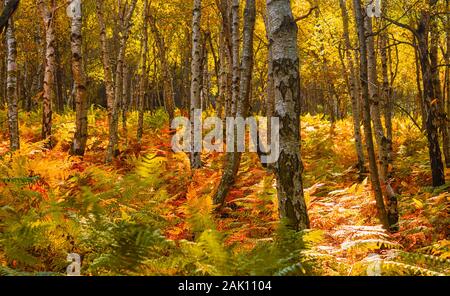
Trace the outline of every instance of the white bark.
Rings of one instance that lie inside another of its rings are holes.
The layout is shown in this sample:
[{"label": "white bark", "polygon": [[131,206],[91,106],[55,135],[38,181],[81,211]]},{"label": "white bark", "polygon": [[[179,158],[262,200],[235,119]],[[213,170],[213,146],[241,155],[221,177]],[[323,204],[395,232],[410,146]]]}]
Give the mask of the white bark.
[{"label": "white bark", "polygon": [[274,86],[275,90],[275,112],[274,116],[279,118],[281,126],[279,132],[280,156],[275,166],[275,172],[277,179],[277,186],[280,218],[285,219],[289,226],[297,230],[307,229],[310,225],[303,190],[302,174],[303,170],[300,148],[301,144],[300,133],[300,85],[299,62],[297,43],[297,37],[298,29],[293,17],[290,0],[267,0],[267,30],[272,54]]},{"label": "white bark", "polygon": [[[192,137],[195,135],[194,120],[201,120],[201,118],[195,118],[196,114],[195,110],[201,109],[200,94],[200,90],[202,76],[201,69],[201,34],[200,30],[201,20],[201,0],[194,0],[193,18],[192,25],[192,51],[191,74],[191,99],[190,110]],[[202,147],[196,147],[196,143],[200,139],[196,139],[192,141],[191,166],[195,170],[202,166],[201,159],[201,154],[198,150]]]},{"label": "white bark", "polygon": [[[71,153],[75,155],[83,156],[86,148],[88,124],[87,119],[87,103],[86,80],[84,73],[82,54],[82,16],[81,10],[70,14],[72,16],[71,21],[71,40],[72,62],[72,72],[75,86],[75,98],[76,120],[76,130],[72,145]],[[69,1],[76,5],[79,0]],[[74,6],[78,8],[78,5]]]},{"label": "white bark", "polygon": [[52,0],[46,1],[42,0],[38,0],[37,3],[40,10],[44,22],[45,36],[45,67],[44,82],[43,105],[43,114],[42,139],[49,139],[48,147],[52,147],[52,142],[50,138],[52,133],[52,104],[55,98],[55,91],[54,87],[55,81],[55,41],[56,39],[54,29],[54,14],[56,10],[56,1]]},{"label": "white bark", "polygon": [[[14,25],[14,21],[12,17],[9,19],[8,26],[6,31],[7,53],[7,92],[8,114],[8,120],[10,143],[10,147],[11,151],[14,151],[20,149],[19,131],[18,114],[17,80],[17,54],[15,32]],[[4,4],[7,5],[8,1]]]}]

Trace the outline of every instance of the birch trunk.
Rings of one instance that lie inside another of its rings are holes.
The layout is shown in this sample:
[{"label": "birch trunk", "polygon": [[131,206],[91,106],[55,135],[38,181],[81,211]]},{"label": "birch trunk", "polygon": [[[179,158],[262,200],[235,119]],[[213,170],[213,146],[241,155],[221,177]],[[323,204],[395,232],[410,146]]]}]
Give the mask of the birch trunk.
[{"label": "birch trunk", "polygon": [[382,182],[386,182],[388,165],[387,154],[387,142],[381,119],[381,114],[382,104],[379,95],[379,85],[377,75],[378,75],[377,68],[377,63],[374,38],[373,34],[372,21],[372,17],[365,17],[365,30],[367,46],[368,74],[368,79],[369,99],[371,110],[371,114],[374,127],[375,136],[378,148],[378,152],[379,172]]},{"label": "birch trunk", "polygon": [[43,92],[43,106],[42,135],[42,139],[48,140],[47,147],[52,148],[52,141],[51,137],[52,133],[52,104],[55,99],[55,91],[54,87],[55,77],[55,41],[56,39],[54,29],[54,15],[56,8],[56,0],[50,0],[48,4],[43,0],[38,0],[37,4],[39,6],[44,23],[45,35],[45,68]]},{"label": "birch trunk", "polygon": [[[384,106],[384,112],[386,132],[386,140],[387,160],[388,164],[392,162],[393,144],[392,133],[393,135],[392,122],[392,118],[393,100],[392,95],[391,84],[389,80],[389,76],[388,57],[387,49],[389,45],[388,42],[388,36],[384,33],[380,35],[380,49],[382,72],[383,82],[382,86],[382,90]],[[389,169],[387,166],[387,175],[389,175]]]},{"label": "birch trunk", "polygon": [[354,130],[355,146],[357,154],[358,160],[357,166],[360,173],[361,174],[365,173],[365,159],[363,149],[361,131],[361,120],[359,104],[359,91],[357,85],[357,80],[355,67],[352,52],[352,47],[350,39],[349,28],[349,21],[348,12],[345,0],[339,0],[340,4],[343,22],[345,47],[345,55],[347,59],[347,63],[349,71],[348,78],[349,93],[351,97]]},{"label": "birch trunk", "polygon": [[[238,90],[239,92],[236,98],[236,117],[240,117],[245,119],[248,115],[251,87],[252,76],[254,60],[253,59],[253,47],[254,33],[256,14],[256,9],[255,0],[246,0],[246,5],[244,13],[243,42],[242,60],[237,72],[234,68],[233,76],[237,74],[242,75],[239,79],[233,78],[234,83],[239,82]],[[214,197],[214,204],[220,207],[224,205],[227,196],[231,188],[234,184],[240,165],[242,153],[238,152],[227,153],[227,156],[224,170],[221,181]],[[233,34],[237,34],[239,37],[239,18],[233,15],[233,27],[237,26],[237,30],[233,28]],[[239,13],[239,1],[235,1],[238,3],[233,3],[233,13]],[[233,42],[239,42],[239,38],[233,38]],[[239,44],[233,44],[233,48],[239,48]],[[233,87],[233,94],[236,90],[235,85]]]},{"label": "birch trunk", "polygon": [[301,157],[300,120],[300,84],[299,61],[297,42],[298,29],[293,17],[290,0],[267,0],[267,31],[272,49],[273,71],[275,98],[275,109],[274,116],[278,117],[280,121],[279,143],[280,147],[280,155],[274,169],[277,181],[278,200],[280,217],[285,220],[288,226],[297,230],[303,230],[310,227],[306,203],[304,197],[302,175],[304,169]]},{"label": "birch trunk", "polygon": [[165,43],[163,37],[157,27],[156,21],[150,13],[150,22],[151,29],[156,40],[156,45],[158,49],[158,54],[160,59],[162,71],[163,86],[164,104],[169,116],[169,126],[172,121],[174,117],[175,109],[175,105],[172,84],[173,79],[172,75],[170,71],[169,64],[167,58]]},{"label": "birch trunk", "polygon": [[137,0],[133,0],[130,5],[123,20],[121,22],[122,35],[119,42],[119,50],[117,58],[115,77],[116,77],[115,82],[114,99],[111,110],[111,118],[109,128],[109,141],[107,149],[106,160],[107,163],[111,162],[113,158],[117,156],[119,152],[118,142],[119,142],[118,130],[119,118],[119,112],[120,106],[122,99],[123,77],[123,69],[126,50],[129,34],[129,30],[131,26],[131,20],[136,4]]},{"label": "birch trunk", "polygon": [[226,55],[225,36],[224,27],[222,23],[219,35],[219,59],[220,63],[219,68],[219,82],[218,80],[219,88],[219,94],[217,108],[217,113],[220,118],[224,118],[224,109],[226,109],[226,103],[225,105],[227,94],[227,66]]},{"label": "birch trunk", "polygon": [[201,72],[201,34],[200,30],[201,20],[201,0],[194,0],[192,28],[192,51],[191,74],[190,112],[192,136],[192,151],[190,155],[191,165],[191,169],[198,169],[202,167],[201,156],[201,152],[197,150],[203,147],[197,147],[195,140],[199,140],[194,138],[195,130],[195,126],[194,121],[201,121],[201,113],[199,118],[197,117],[196,110],[201,110],[201,104],[200,97],[202,73]]},{"label": "birch trunk", "polygon": [[97,1],[96,4],[97,15],[99,23],[100,31],[100,37],[102,56],[102,61],[103,67],[107,101],[108,119],[108,126],[112,127],[113,114],[116,110],[114,102],[115,98],[114,87],[112,75],[112,71],[110,57],[111,56],[108,44],[106,33],[106,27],[103,14],[103,1]]},{"label": "birch trunk", "polygon": [[[16,41],[14,23],[14,19],[10,17],[6,31],[7,55],[7,94],[8,116],[8,121],[10,144],[10,150],[15,151],[20,149],[19,129],[18,114],[17,80],[17,56]],[[6,0],[5,4],[6,6],[8,2]]]},{"label": "birch trunk", "polygon": [[123,69],[123,77],[122,82],[123,80],[122,89],[122,100],[121,104],[122,118],[122,125],[123,133],[125,137],[125,141],[127,141],[128,137],[127,122],[127,115],[129,103],[129,87],[128,83],[129,73],[130,69],[129,68],[126,64],[124,64]]},{"label": "birch trunk", "polygon": [[237,106],[239,98],[240,76],[240,21],[239,0],[232,0],[231,11],[231,34],[232,56],[232,108],[232,115],[235,116],[237,111]]},{"label": "birch trunk", "polygon": [[[380,36],[380,50],[383,82],[382,86],[382,90],[384,105],[384,112],[386,131],[386,154],[387,159],[386,173],[390,178],[390,174],[388,164],[392,162],[392,155],[393,151],[392,140],[392,111],[393,107],[391,85],[388,74],[388,52],[387,54],[388,41],[387,34],[383,33]],[[398,224],[399,220],[398,203],[397,196],[392,188],[388,179],[385,180],[386,190],[386,207],[387,217],[391,233],[392,232],[397,232],[399,228]],[[391,69],[391,80],[393,80],[393,74]]]},{"label": "birch trunk", "polygon": [[143,38],[142,42],[143,44],[143,48],[141,60],[141,77],[139,87],[138,112],[139,112],[138,119],[137,140],[140,145],[142,141],[143,132],[144,114],[144,104],[146,96],[147,80],[147,66],[148,44],[148,20],[149,22],[148,13],[148,0],[144,0],[144,5],[143,20],[144,18],[143,27]]},{"label": "birch trunk", "polygon": [[87,110],[88,108],[87,100],[86,83],[83,64],[82,53],[82,15],[78,16],[74,16],[71,20],[71,40],[72,62],[72,71],[75,87],[75,99],[76,121],[76,129],[72,145],[71,151],[71,155],[84,156],[86,147],[88,128]]},{"label": "birch trunk", "polygon": [[355,12],[355,18],[358,34],[360,53],[359,57],[360,59],[360,79],[363,103],[364,125],[364,131],[369,161],[369,166],[372,186],[374,191],[378,214],[381,223],[386,229],[390,229],[384,203],[377,164],[373,139],[371,122],[370,101],[368,80],[368,61],[365,24],[363,12],[365,10],[361,5],[361,0],[353,0],[353,4]]}]

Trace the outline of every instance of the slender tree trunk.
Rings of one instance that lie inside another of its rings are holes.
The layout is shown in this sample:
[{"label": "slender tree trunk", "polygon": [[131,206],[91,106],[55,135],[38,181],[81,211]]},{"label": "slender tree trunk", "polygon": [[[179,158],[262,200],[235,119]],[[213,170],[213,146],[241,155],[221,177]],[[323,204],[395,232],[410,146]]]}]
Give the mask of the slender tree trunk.
[{"label": "slender tree trunk", "polygon": [[133,14],[136,4],[137,0],[133,0],[130,5],[123,20],[121,21],[122,31],[122,35],[119,42],[120,42],[116,65],[114,98],[113,105],[111,109],[111,118],[109,128],[109,141],[107,149],[106,160],[107,163],[111,162],[113,158],[117,156],[119,152],[118,144],[119,140],[118,131],[119,118],[119,114],[120,104],[122,100],[123,76],[123,70],[125,55],[129,34],[129,30],[131,26],[131,18]]},{"label": "slender tree trunk", "polygon": [[155,38],[161,65],[163,84],[164,104],[169,116],[169,126],[173,119],[174,119],[175,107],[172,84],[173,80],[169,66],[164,39],[161,34],[157,27],[155,18],[149,13],[149,17],[151,29]]},{"label": "slender tree trunk", "polygon": [[445,107],[445,99],[441,88],[440,75],[439,66],[438,68],[439,61],[438,50],[440,34],[439,35],[438,20],[433,18],[430,23],[431,38],[430,39],[430,56],[431,72],[433,87],[435,91],[435,99],[437,100],[439,121],[439,129],[442,135],[442,140],[443,152],[446,165],[448,168],[450,165],[450,140],[448,127],[447,122],[448,119],[446,114]]},{"label": "slender tree trunk", "polygon": [[[240,117],[245,119],[248,115],[251,87],[252,76],[254,60],[253,59],[253,49],[254,31],[256,15],[256,9],[255,0],[246,0],[246,5],[244,13],[243,42],[242,60],[238,72],[235,68],[232,75],[242,75],[239,79],[233,78],[234,83],[239,82],[240,84],[237,88],[239,92],[236,98],[236,117]],[[231,188],[234,184],[240,165],[242,153],[236,151],[233,153],[227,153],[227,156],[221,182],[214,197],[214,204],[223,206],[226,198]],[[233,34],[239,35],[239,19],[234,14],[239,12],[239,0],[233,3]],[[233,36],[233,42],[239,42],[239,40]],[[239,44],[233,44],[233,48],[239,48]],[[233,84],[233,94],[236,90],[236,86]]]},{"label": "slender tree trunk", "polygon": [[[448,66],[445,69],[445,74],[446,94],[446,98],[447,110],[446,108],[447,116],[447,127],[450,132],[450,66]],[[450,65],[450,18],[450,14],[447,14],[446,25],[446,51],[445,64]],[[446,10],[450,12],[450,0],[446,0]],[[450,164],[448,163],[446,164],[447,168],[450,168]]]},{"label": "slender tree trunk", "polygon": [[[108,126],[112,127],[113,121],[113,113],[116,112],[116,109],[114,101],[115,100],[114,85],[112,75],[112,71],[110,57],[111,56],[108,44],[106,33],[106,27],[103,14],[103,1],[97,1],[96,4],[97,15],[99,23],[100,29],[100,39],[101,43],[102,59],[104,74],[104,80],[106,91],[107,102],[108,116]],[[109,154],[109,150],[107,153]],[[108,155],[107,158],[108,161]]]},{"label": "slender tree trunk", "polygon": [[371,117],[369,96],[368,73],[368,61],[365,24],[363,12],[365,10],[361,5],[361,0],[353,0],[353,4],[355,13],[355,17],[358,34],[360,53],[360,78],[363,102],[364,126],[364,130],[366,141],[367,151],[369,159],[369,166],[372,186],[374,191],[378,214],[380,221],[386,230],[390,228],[388,222],[380,181],[375,153],[371,122]]},{"label": "slender tree trunk", "polygon": [[232,115],[235,116],[237,111],[237,106],[239,98],[240,76],[240,19],[239,0],[232,0],[231,11],[231,28],[232,60]]},{"label": "slender tree trunk", "polygon": [[192,135],[192,149],[190,157],[192,169],[198,169],[202,167],[201,154],[202,145],[198,145],[201,140],[195,138],[196,130],[197,126],[193,123],[201,121],[201,112],[202,108],[200,99],[201,83],[202,74],[201,71],[201,34],[200,30],[201,20],[201,0],[194,0],[193,18],[192,25],[193,32],[192,33],[192,50],[191,73],[191,90],[190,99],[191,97],[190,108],[191,127]]},{"label": "slender tree trunk", "polygon": [[203,110],[207,110],[209,107],[211,102],[210,99],[210,81],[211,81],[210,77],[208,53],[207,39],[211,38],[209,37],[210,33],[208,31],[208,34],[205,34],[205,44],[203,52],[203,63],[202,69],[203,67],[202,80],[202,92],[201,90],[202,96],[202,105],[201,105]]},{"label": "slender tree trunk", "polygon": [[221,16],[221,34],[220,47],[222,51],[224,63],[221,63],[223,84],[222,89],[224,99],[224,103],[223,101],[225,111],[224,113],[224,117],[232,117],[232,80],[233,64],[231,39],[231,27],[230,0],[218,0],[218,6]]},{"label": "slender tree trunk", "polygon": [[149,19],[148,14],[149,13],[148,8],[148,0],[144,0],[144,5],[143,20],[144,18],[143,27],[143,47],[141,61],[141,77],[139,87],[138,112],[139,112],[138,123],[137,135],[138,143],[141,144],[142,140],[143,133],[144,113],[145,115],[144,108],[144,104],[146,96],[147,83],[148,79],[147,72],[147,66],[148,44],[148,23]]},{"label": "slender tree trunk", "polygon": [[75,88],[76,130],[73,141],[71,150],[71,154],[81,156],[85,154],[88,130],[88,120],[87,116],[88,106],[87,101],[86,82],[82,57],[82,15],[74,16],[71,20],[71,40],[72,62],[72,70]]},{"label": "slender tree trunk", "polygon": [[48,139],[47,147],[52,148],[52,141],[51,137],[52,133],[52,103],[55,97],[55,91],[54,87],[55,77],[55,38],[56,40],[54,29],[54,15],[56,8],[56,0],[50,0],[49,6],[44,0],[38,0],[38,5],[40,9],[44,23],[45,33],[45,70],[44,81],[43,104],[42,139]]},{"label": "slender tree trunk", "polygon": [[65,101],[64,103],[63,86],[63,81],[64,69],[62,68],[61,61],[61,54],[59,46],[57,39],[54,40],[56,40],[55,45],[55,101],[53,102],[56,107],[55,110],[56,108],[57,113],[62,114],[64,111],[64,107]]},{"label": "slender tree trunk", "polygon": [[124,64],[123,69],[123,77],[122,82],[123,80],[122,89],[122,101],[121,105],[122,109],[122,125],[123,133],[125,137],[125,141],[127,141],[128,137],[127,120],[127,115],[129,103],[129,87],[128,82],[130,69],[129,69],[128,65]]},{"label": "slender tree trunk", "polygon": [[355,146],[358,158],[358,162],[357,166],[360,174],[364,174],[366,172],[365,165],[365,159],[363,149],[361,131],[361,119],[359,107],[359,91],[357,87],[357,81],[356,72],[353,60],[352,53],[352,47],[350,39],[349,28],[349,21],[348,12],[345,0],[339,0],[340,4],[343,21],[344,34],[345,48],[345,55],[347,58],[347,62],[349,70],[350,71],[348,76],[349,86],[349,94],[351,98],[354,130]]},{"label": "slender tree trunk", "polygon": [[422,118],[422,129],[426,131],[426,118],[427,118],[425,110],[424,99],[424,93],[422,89],[422,82],[420,60],[417,43],[416,38],[414,38],[413,40],[413,44],[415,47],[415,51],[414,49],[415,56],[414,61],[415,59],[416,81],[418,95],[417,96],[418,100],[417,106],[418,105],[420,109],[420,114]]},{"label": "slender tree trunk", "polygon": [[[392,162],[392,155],[393,151],[392,140],[392,110],[393,106],[392,101],[391,85],[389,80],[388,71],[388,56],[387,51],[388,41],[386,33],[382,33],[380,36],[380,50],[383,82],[382,89],[384,108],[384,112],[386,131],[386,153],[387,151],[386,160],[386,177],[391,177],[388,164]],[[390,182],[387,178],[384,180],[386,187],[386,209],[389,226],[391,231],[395,232],[399,230],[398,224],[399,220],[398,203],[397,196],[390,184]]]},{"label": "slender tree trunk", "polygon": [[379,95],[379,85],[377,75],[378,75],[377,68],[377,62],[375,48],[375,44],[373,34],[372,21],[372,17],[365,17],[365,24],[368,60],[368,78],[369,100],[371,107],[371,114],[374,127],[375,137],[377,142],[378,150],[379,174],[382,182],[385,182],[387,177],[388,162],[387,155],[387,141],[381,119],[381,112],[382,106]]},{"label": "slender tree trunk", "polygon": [[[382,74],[383,80],[382,89],[384,108],[384,112],[386,132],[386,136],[387,164],[392,163],[393,143],[392,134],[393,136],[392,119],[392,111],[393,107],[391,85],[389,79],[389,73],[387,48],[389,44],[388,43],[388,36],[384,33],[380,35],[380,52],[381,58]],[[389,169],[390,168],[386,167],[387,176],[389,176]]]},{"label": "slender tree trunk", "polygon": [[272,50],[274,86],[275,90],[275,110],[274,115],[279,118],[280,122],[279,142],[280,146],[280,156],[275,165],[275,173],[277,180],[279,211],[280,217],[285,220],[288,225],[294,229],[301,230],[309,228],[310,224],[304,197],[302,175],[304,169],[301,157],[300,120],[300,84],[299,61],[297,42],[298,29],[293,17],[290,0],[267,0],[267,30]]},{"label": "slender tree trunk", "polygon": [[[442,156],[439,141],[438,125],[439,113],[438,106],[434,102],[436,95],[433,84],[432,77],[432,71],[430,63],[429,44],[428,38],[430,31],[430,12],[426,9],[422,11],[416,32],[420,64],[421,64],[423,88],[424,92],[424,103],[427,136],[433,183],[434,188],[445,184],[444,166],[442,160]],[[432,7],[436,4],[437,0],[430,0],[430,7]]]},{"label": "slender tree trunk", "polygon": [[[227,70],[228,68],[227,63],[226,48],[225,41],[226,43],[223,21],[222,23],[219,35],[219,58],[220,62],[219,69],[219,82],[218,80],[219,88],[219,94],[217,108],[217,113],[220,118],[224,117],[226,110],[227,86]],[[223,111],[225,108],[225,112]]]},{"label": "slender tree trunk", "polygon": [[[14,19],[11,17],[9,20],[7,29],[6,30],[7,54],[7,93],[8,115],[8,120],[10,143],[10,147],[11,151],[15,151],[20,149],[18,110],[17,83],[17,56],[16,41],[14,23]],[[5,5],[7,5],[8,1],[5,1]]]}]

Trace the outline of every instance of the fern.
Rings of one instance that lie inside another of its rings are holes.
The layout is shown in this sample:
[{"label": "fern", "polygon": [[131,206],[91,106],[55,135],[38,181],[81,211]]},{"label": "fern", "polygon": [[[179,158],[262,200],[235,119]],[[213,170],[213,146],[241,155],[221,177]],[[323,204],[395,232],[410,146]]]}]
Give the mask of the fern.
[{"label": "fern", "polygon": [[397,243],[391,242],[386,240],[378,239],[366,239],[364,240],[357,240],[344,242],[341,246],[342,249],[346,251],[351,251],[355,250],[360,251],[364,251],[364,252],[372,250],[389,249],[396,249],[402,246]]}]

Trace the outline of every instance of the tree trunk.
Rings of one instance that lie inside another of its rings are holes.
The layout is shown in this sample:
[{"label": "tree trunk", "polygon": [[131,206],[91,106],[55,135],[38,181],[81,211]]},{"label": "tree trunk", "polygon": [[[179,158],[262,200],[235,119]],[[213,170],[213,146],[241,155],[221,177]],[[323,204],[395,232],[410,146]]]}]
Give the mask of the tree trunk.
[{"label": "tree trunk", "polygon": [[75,88],[76,130],[73,141],[71,150],[71,154],[81,156],[85,155],[88,129],[88,120],[87,116],[88,106],[87,101],[86,82],[82,57],[82,15],[78,16],[74,16],[71,20],[71,40],[72,62],[72,70]]},{"label": "tree trunk", "polygon": [[390,185],[390,181],[387,179],[391,177],[390,174],[388,164],[392,162],[392,155],[393,151],[392,140],[392,106],[393,108],[392,99],[391,87],[388,74],[388,56],[387,51],[388,41],[386,33],[382,33],[380,36],[380,50],[383,82],[382,89],[384,108],[384,112],[386,131],[386,162],[386,180],[384,180],[386,187],[386,209],[389,226],[391,231],[395,232],[399,230],[398,221],[399,223],[398,200],[394,190]]},{"label": "tree trunk", "polygon": [[425,110],[424,99],[424,93],[422,89],[422,85],[421,68],[419,60],[419,55],[417,43],[416,38],[413,39],[413,44],[415,48],[414,52],[415,56],[414,56],[416,75],[415,74],[418,95],[417,96],[418,101],[417,104],[418,105],[420,110],[420,114],[422,118],[422,129],[426,131],[426,118],[427,118]]},{"label": "tree trunk", "polygon": [[[237,88],[239,92],[236,98],[236,116],[245,119],[248,115],[251,87],[252,76],[254,60],[253,59],[253,47],[254,33],[256,14],[256,9],[255,0],[246,0],[246,5],[244,13],[243,40],[242,60],[238,70],[234,69],[233,75],[241,75],[239,79],[233,78],[233,83],[239,82],[240,84]],[[236,151],[227,155],[224,170],[220,184],[214,197],[214,204],[220,207],[224,205],[227,196],[231,188],[234,184],[240,166],[242,153]],[[234,15],[239,12],[239,1],[234,0],[233,5],[233,42],[238,42],[238,44],[233,44],[234,49],[239,48],[239,39],[236,38],[235,34],[239,36],[239,17]],[[236,90],[236,85],[233,85],[233,94]],[[233,59],[236,58],[233,53]],[[237,62],[234,60],[233,65]]]},{"label": "tree trunk", "polygon": [[353,0],[353,2],[355,13],[355,17],[358,34],[360,53],[360,79],[363,102],[364,126],[364,130],[366,141],[367,151],[369,159],[369,166],[372,186],[375,194],[375,198],[379,217],[381,223],[386,229],[390,229],[388,222],[379,176],[373,140],[371,121],[371,117],[369,96],[368,73],[368,61],[365,24],[363,12],[365,10],[361,5],[361,0]]},{"label": "tree trunk", "polygon": [[[218,82],[219,92],[217,107],[217,115],[221,118],[223,118],[226,112],[226,99],[228,94],[227,85],[227,68],[228,70],[227,61],[226,48],[225,41],[226,43],[223,21],[222,23],[219,35],[219,58],[220,62],[219,69],[219,78]],[[224,111],[225,108],[225,113]]]},{"label": "tree trunk", "polygon": [[233,63],[232,58],[231,31],[230,4],[230,0],[219,0],[218,3],[219,9],[221,16],[222,21],[221,24],[221,34],[220,47],[222,51],[224,64],[221,61],[222,73],[221,75],[223,80],[222,89],[223,94],[224,102],[223,101],[225,111],[224,113],[224,117],[232,117],[232,81]]},{"label": "tree trunk", "polygon": [[231,34],[232,56],[232,115],[235,116],[237,111],[237,106],[239,98],[240,76],[240,19],[239,0],[232,0],[231,11]]},{"label": "tree trunk", "polygon": [[[446,101],[447,107],[446,111],[447,119],[447,127],[450,132],[450,66],[447,66],[445,69],[446,73],[445,75],[446,79],[445,78],[446,90]],[[447,14],[446,25],[446,51],[445,64],[450,65],[450,18],[450,14]],[[446,10],[450,12],[450,0],[446,0]],[[450,164],[448,162],[447,164],[447,168],[450,168]]]},{"label": "tree trunk", "polygon": [[192,169],[198,169],[202,167],[201,156],[202,143],[201,139],[196,139],[194,135],[198,134],[196,131],[197,126],[193,123],[196,121],[201,121],[201,104],[200,97],[202,72],[201,71],[201,34],[200,30],[201,20],[201,0],[194,0],[193,18],[192,25],[192,50],[191,73],[190,116],[191,120],[192,142],[192,149],[190,157]]},{"label": "tree trunk", "polygon": [[378,150],[379,174],[383,183],[386,182],[388,165],[387,152],[387,141],[381,119],[381,112],[382,106],[379,95],[379,85],[377,75],[378,75],[377,68],[377,63],[374,38],[373,34],[372,21],[372,17],[365,17],[365,24],[368,61],[368,79],[369,99],[371,110],[371,114],[374,127],[375,137],[377,142]]},{"label": "tree trunk", "polygon": [[[114,87],[112,76],[112,71],[110,57],[111,56],[110,51],[108,45],[106,33],[106,27],[103,14],[103,1],[97,1],[96,4],[97,15],[99,23],[100,29],[100,38],[102,55],[102,59],[104,74],[104,80],[106,91],[107,102],[108,118],[108,126],[112,127],[113,121],[113,114],[116,110],[114,102],[115,98]],[[108,155],[106,159],[108,162]],[[109,151],[106,153],[109,154]]]},{"label": "tree trunk", "polygon": [[45,33],[45,68],[44,81],[43,104],[42,139],[48,140],[47,147],[52,148],[52,141],[51,137],[52,133],[52,103],[55,98],[55,91],[54,87],[55,75],[55,38],[56,40],[54,29],[54,15],[56,8],[56,0],[50,0],[49,7],[44,0],[39,0],[38,5],[40,9],[44,23]]},{"label": "tree trunk", "polygon": [[435,91],[435,99],[437,100],[439,121],[439,129],[442,135],[442,140],[443,152],[446,165],[448,168],[450,165],[450,140],[447,122],[448,119],[446,114],[445,107],[445,100],[444,96],[442,92],[440,78],[438,49],[440,36],[439,35],[438,20],[433,17],[430,23],[431,38],[430,39],[430,56],[431,72],[433,87]]},{"label": "tree trunk", "polygon": [[361,119],[359,107],[359,99],[360,95],[357,86],[357,81],[356,72],[353,60],[352,53],[352,47],[350,39],[349,28],[349,21],[348,12],[345,0],[339,0],[340,4],[343,21],[345,48],[345,55],[347,58],[347,63],[350,71],[348,75],[349,94],[351,97],[354,130],[355,146],[358,158],[357,166],[360,174],[364,174],[366,172],[365,165],[365,159],[363,149],[361,131]]},{"label": "tree trunk", "polygon": [[172,84],[173,78],[170,71],[169,64],[167,58],[165,43],[163,37],[157,27],[156,22],[153,16],[149,13],[149,17],[151,29],[156,40],[156,44],[161,64],[162,72],[163,85],[164,103],[169,116],[169,126],[173,119],[174,119],[175,107]]},{"label": "tree trunk", "polygon": [[[383,80],[382,89],[384,108],[384,112],[386,132],[386,140],[387,164],[392,163],[393,144],[392,133],[393,135],[392,122],[392,111],[393,107],[391,85],[389,79],[388,56],[387,52],[388,42],[388,37],[384,32],[380,36],[380,52],[381,58],[382,74]],[[387,176],[389,176],[389,169],[387,165],[386,169]]]},{"label": "tree trunk", "polygon": [[[432,77],[432,71],[429,56],[429,42],[428,38],[430,31],[430,12],[426,9],[421,12],[421,15],[416,33],[419,55],[420,64],[421,64],[423,88],[424,94],[424,108],[426,116],[426,127],[432,175],[432,182],[434,187],[438,187],[445,184],[445,180],[444,167],[439,143],[438,122],[439,117],[438,106],[435,102],[436,95],[433,84]],[[430,6],[434,6],[438,0],[430,0]]]},{"label": "tree trunk", "polygon": [[144,104],[146,96],[147,83],[148,79],[147,74],[147,66],[148,44],[148,23],[149,19],[148,14],[149,13],[148,8],[148,0],[144,0],[144,5],[143,20],[144,18],[143,27],[143,40],[142,38],[143,46],[141,62],[141,77],[139,86],[138,113],[139,111],[138,120],[137,138],[139,145],[142,142],[144,117]]},{"label": "tree trunk", "polygon": [[293,229],[302,230],[309,228],[310,224],[304,197],[302,176],[303,170],[303,165],[301,157],[300,120],[300,84],[299,61],[297,42],[298,29],[293,17],[290,0],[267,0],[267,30],[272,50],[274,86],[275,90],[275,109],[274,116],[278,117],[280,121],[279,143],[280,147],[280,155],[275,167],[275,172],[277,183],[279,210],[280,217]]},{"label": "tree trunk", "polygon": [[[18,114],[17,80],[17,54],[14,21],[12,17],[9,20],[6,32],[7,54],[7,93],[8,115],[8,120],[10,143],[10,150],[13,151],[20,149],[19,129]],[[5,1],[5,5],[7,5],[9,1]]]},{"label": "tree trunk", "polygon": [[130,70],[127,64],[123,64],[123,77],[122,82],[123,80],[122,89],[122,100],[121,104],[122,118],[122,127],[124,136],[126,141],[128,140],[127,119],[127,115],[129,103],[129,87],[128,83],[129,75]]},{"label": "tree trunk", "polygon": [[107,163],[111,162],[113,158],[117,156],[119,152],[118,143],[119,138],[118,135],[119,109],[122,99],[123,77],[123,72],[124,62],[128,38],[129,36],[129,31],[131,24],[131,18],[133,14],[136,4],[137,0],[133,0],[130,5],[126,14],[121,22],[122,31],[122,35],[119,42],[120,42],[116,65],[114,99],[111,110],[111,118],[109,128],[109,141],[107,149],[106,160]]}]

